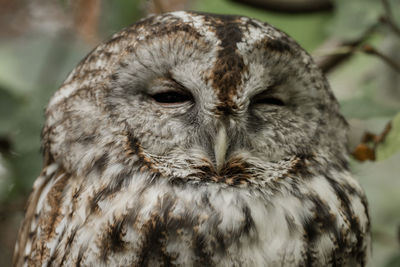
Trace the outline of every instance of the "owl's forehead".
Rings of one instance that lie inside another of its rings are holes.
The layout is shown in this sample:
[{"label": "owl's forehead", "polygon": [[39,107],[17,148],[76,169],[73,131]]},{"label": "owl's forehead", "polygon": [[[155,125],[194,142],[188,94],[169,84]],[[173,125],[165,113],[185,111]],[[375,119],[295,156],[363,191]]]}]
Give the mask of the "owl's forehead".
[{"label": "owl's forehead", "polygon": [[[189,51],[193,48],[194,52],[188,52],[179,58],[178,61],[193,60],[193,55],[202,51],[198,57],[204,57],[202,62],[197,65],[205,70],[207,83],[210,84],[219,100],[223,105],[219,106],[220,112],[226,112],[235,107],[234,99],[241,90],[246,79],[251,71],[253,76],[255,72],[250,70],[252,63],[258,65],[258,73],[262,72],[263,65],[276,65],[276,60],[285,58],[284,54],[293,56],[293,42],[283,33],[267,24],[243,16],[221,15],[181,11],[154,17],[144,20],[137,25],[135,38],[139,44],[144,42],[146,49],[153,45],[152,53],[169,51],[171,54],[182,55],[181,50]],[[267,54],[269,58],[269,63],[264,58]]]},{"label": "owl's forehead", "polygon": [[122,73],[127,70],[134,72],[130,76],[140,76],[141,74],[158,72],[162,68],[169,70],[174,64],[183,66],[189,62],[191,67],[192,79],[199,79],[198,74],[204,75],[200,77],[212,88],[220,103],[224,103],[221,111],[226,111],[236,105],[233,100],[241,90],[246,80],[254,75],[262,73],[266,65],[271,71],[275,68],[281,72],[286,68],[293,65],[294,60],[308,65],[309,58],[300,47],[285,34],[267,24],[247,17],[180,11],[146,18],[112,36],[109,41],[98,46],[74,69],[61,87],[51,100],[50,105],[56,104],[72,95],[81,88],[94,88],[99,83],[103,84],[116,73]]},{"label": "owl's forehead", "polygon": [[169,28],[172,30],[178,30],[180,26],[186,26],[191,28],[196,34],[200,35],[206,39],[210,40],[217,39],[222,47],[242,41],[251,41],[256,42],[267,38],[270,39],[281,39],[284,35],[282,32],[265,23],[259,21],[248,17],[235,15],[223,15],[198,12],[178,11],[169,13],[159,16],[151,17],[142,21],[144,26],[148,23],[152,27],[147,27],[153,35],[155,27],[164,30]]}]

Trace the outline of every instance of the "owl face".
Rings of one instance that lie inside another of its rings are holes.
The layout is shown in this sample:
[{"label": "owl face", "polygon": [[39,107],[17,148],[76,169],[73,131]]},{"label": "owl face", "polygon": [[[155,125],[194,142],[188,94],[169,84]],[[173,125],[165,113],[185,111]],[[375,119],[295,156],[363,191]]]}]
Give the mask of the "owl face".
[{"label": "owl face", "polygon": [[[107,43],[94,50],[72,74],[50,103],[48,125],[57,120],[67,119],[69,131],[59,130],[62,135],[49,133],[58,144],[53,145],[53,155],[76,155],[67,160],[73,170],[90,169],[103,155],[98,155],[89,147],[102,145],[109,154],[105,158],[116,158],[112,151],[133,151],[147,167],[163,175],[183,178],[198,177],[199,171],[213,177],[240,161],[243,166],[262,165],[266,162],[275,162],[295,156],[309,155],[311,151],[333,158],[341,158],[345,137],[334,129],[345,128],[345,123],[338,111],[338,106],[324,78],[316,68],[310,57],[289,37],[271,26],[245,17],[212,15],[186,12],[176,12],[157,17],[150,17],[117,34]],[[68,118],[57,112],[53,106],[68,107]],[[103,123],[99,125],[98,120],[92,121],[93,111]],[[79,82],[79,87],[68,81]],[[242,168],[239,172],[247,172]]]},{"label": "owl face", "polygon": [[[326,120],[327,112],[338,113],[335,109],[337,105],[333,99],[325,100],[329,95],[324,80],[319,73],[315,74],[315,70],[310,58],[284,34],[270,27],[243,17],[217,16],[177,13],[163,17],[161,24],[152,27],[153,31],[140,34],[130,52],[123,58],[112,77],[111,88],[106,97],[107,102],[115,117],[117,124],[124,122],[143,150],[153,157],[160,157],[170,165],[174,165],[173,159],[196,159],[202,164],[209,164],[211,169],[219,170],[231,159],[254,157],[262,161],[277,161],[293,155],[307,154],[317,146],[322,133],[317,128]],[[145,23],[155,23],[151,19]]]}]

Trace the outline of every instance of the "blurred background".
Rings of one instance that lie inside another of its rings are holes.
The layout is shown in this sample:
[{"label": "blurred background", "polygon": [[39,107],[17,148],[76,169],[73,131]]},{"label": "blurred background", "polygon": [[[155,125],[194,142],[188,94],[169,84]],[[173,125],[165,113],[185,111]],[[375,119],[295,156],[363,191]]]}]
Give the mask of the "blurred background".
[{"label": "blurred background", "polygon": [[147,15],[166,11],[187,9],[217,13],[245,15],[265,21],[285,31],[300,43],[314,58],[326,74],[341,105],[342,112],[350,123],[349,145],[352,171],[367,192],[372,220],[373,248],[373,259],[369,266],[400,266],[400,17],[400,0],[189,0],[0,0],[0,266],[11,266],[12,252],[18,228],[23,217],[23,210],[33,182],[40,172],[42,161],[40,150],[40,133],[44,120],[44,110],[49,99],[75,65],[94,47],[113,33]]}]

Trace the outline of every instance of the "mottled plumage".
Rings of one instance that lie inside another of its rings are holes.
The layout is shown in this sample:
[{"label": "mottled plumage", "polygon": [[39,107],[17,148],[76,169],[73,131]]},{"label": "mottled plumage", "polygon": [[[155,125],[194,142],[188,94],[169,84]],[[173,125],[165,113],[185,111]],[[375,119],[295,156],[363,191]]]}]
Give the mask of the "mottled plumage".
[{"label": "mottled plumage", "polygon": [[50,101],[42,136],[44,168],[34,185],[16,247],[14,265],[95,266],[214,266],[365,266],[369,251],[369,221],[365,196],[357,181],[352,178],[348,169],[346,147],[346,123],[326,80],[307,53],[287,35],[265,23],[245,17],[186,12],[175,12],[146,18],[114,35],[109,41],[98,46],[76,67]]}]

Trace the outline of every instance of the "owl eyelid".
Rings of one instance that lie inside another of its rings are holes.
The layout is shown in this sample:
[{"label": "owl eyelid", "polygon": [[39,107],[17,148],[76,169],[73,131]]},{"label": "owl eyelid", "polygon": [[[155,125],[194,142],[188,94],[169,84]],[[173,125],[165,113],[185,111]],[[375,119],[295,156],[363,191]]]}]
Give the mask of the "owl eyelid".
[{"label": "owl eyelid", "polygon": [[163,89],[150,95],[153,100],[159,104],[166,106],[172,106],[181,104],[189,102],[193,102],[194,99],[192,94],[180,83],[173,78],[171,74],[168,74],[166,78],[167,79],[163,79]]},{"label": "owl eyelid", "polygon": [[191,94],[180,90],[168,90],[160,92],[150,95],[153,100],[159,104],[164,105],[173,105],[185,103],[191,101],[193,101],[193,98]]},{"label": "owl eyelid", "polygon": [[253,97],[251,101],[253,105],[254,104],[263,104],[277,106],[285,106],[285,102],[280,98],[274,95],[269,91],[271,90],[267,90],[260,93]]},{"label": "owl eyelid", "polygon": [[285,104],[281,99],[274,97],[266,97],[258,99],[253,102],[255,104],[264,104],[278,106],[285,106]]}]

